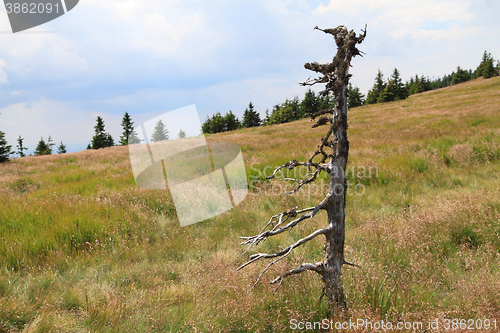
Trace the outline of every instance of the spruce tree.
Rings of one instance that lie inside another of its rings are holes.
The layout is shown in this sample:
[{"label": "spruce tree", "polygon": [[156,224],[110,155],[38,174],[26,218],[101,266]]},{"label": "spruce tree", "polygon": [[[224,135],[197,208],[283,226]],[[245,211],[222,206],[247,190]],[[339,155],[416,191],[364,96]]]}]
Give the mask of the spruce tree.
[{"label": "spruce tree", "polygon": [[211,119],[207,114],[207,118],[202,125],[201,130],[201,134],[211,134],[210,130],[211,124]]},{"label": "spruce tree", "polygon": [[320,110],[320,106],[316,97],[315,92],[310,89],[308,89],[304,96],[304,98],[301,102],[300,104],[301,112],[307,115],[311,115],[316,113]]},{"label": "spruce tree", "polygon": [[163,120],[159,120],[156,125],[152,136],[151,139],[152,142],[157,142],[170,139],[169,138],[169,133],[167,128],[166,130],[165,124],[161,121]]},{"label": "spruce tree", "polygon": [[94,126],[95,132],[95,133],[91,141],[91,149],[98,149],[106,147],[105,142],[105,127],[103,119],[99,116],[97,116],[96,125]]},{"label": "spruce tree", "polygon": [[181,128],[178,135],[178,138],[182,138],[181,139],[186,137],[186,134]]},{"label": "spruce tree", "polygon": [[210,133],[217,133],[224,132],[226,128],[226,124],[225,119],[221,114],[222,113],[218,112],[212,116],[210,124]]},{"label": "spruce tree", "polygon": [[402,100],[407,98],[408,97],[408,93],[405,86],[402,82],[401,78],[400,73],[397,69],[398,68],[394,68],[393,75],[392,73],[391,80],[395,88],[395,100]]},{"label": "spruce tree", "polygon": [[409,84],[407,81],[407,90],[409,95],[420,93],[425,91],[424,85],[425,83],[425,79],[423,75],[420,79],[418,75],[415,75],[415,79],[411,78]]},{"label": "spruce tree", "polygon": [[41,140],[38,143],[34,151],[34,155],[37,156],[48,155],[49,153],[49,147],[42,137],[41,136]]},{"label": "spruce tree", "polygon": [[262,124],[264,126],[269,125],[270,117],[269,113],[269,109],[266,109],[265,113],[265,117]]},{"label": "spruce tree", "polygon": [[494,60],[491,54],[486,51],[484,51],[481,63],[480,64],[476,70],[477,76],[482,76],[486,79],[495,76],[499,75],[497,70],[494,65]]},{"label": "spruce tree", "polygon": [[47,143],[47,148],[46,155],[52,155],[53,151],[53,148],[52,148],[55,144],[52,139],[50,135],[49,135]]},{"label": "spruce tree", "polygon": [[61,143],[58,147],[57,152],[59,154],[63,154],[67,153],[66,148],[67,147],[63,144],[62,140]]},{"label": "spruce tree", "polygon": [[389,102],[392,101],[405,99],[409,96],[405,86],[402,82],[399,71],[395,68],[386,86],[380,93],[377,99],[377,103]]},{"label": "spruce tree", "polygon": [[377,99],[377,103],[383,103],[387,102],[394,101],[396,96],[396,92],[397,92],[394,84],[390,81],[389,81],[386,86],[380,93]]},{"label": "spruce tree", "polygon": [[294,120],[295,120],[294,114],[292,108],[291,108],[289,100],[288,99],[280,106],[279,110],[275,116],[276,122],[279,123],[283,123],[290,122]]},{"label": "spruce tree", "polygon": [[110,134],[105,132],[105,127],[103,119],[99,116],[97,116],[96,124],[95,127],[94,125],[95,133],[91,141],[90,145],[89,145],[91,149],[99,149],[101,148],[114,146],[114,141],[111,135]]},{"label": "spruce tree", "polygon": [[383,75],[379,68],[377,75],[375,79],[375,82],[371,90],[370,89],[367,95],[366,102],[368,104],[373,104],[378,102],[379,95],[380,95],[382,91],[386,88],[386,84],[383,79]]},{"label": "spruce tree", "polygon": [[128,139],[128,144],[138,144],[142,141],[138,136],[138,135],[136,131],[132,131],[132,132]]},{"label": "spruce tree", "polygon": [[471,79],[471,74],[466,70],[460,68],[460,66],[457,66],[457,70],[456,74],[454,71],[452,74],[451,81],[451,85],[458,84],[464,82],[465,82]]},{"label": "spruce tree", "polygon": [[18,144],[17,145],[17,152],[16,152],[20,157],[24,157],[26,156],[24,152],[24,150],[28,150],[28,148],[23,145],[24,138],[20,137],[22,136],[20,134],[17,140]]},{"label": "spruce tree", "polygon": [[251,124],[251,118],[250,113],[247,107],[244,112],[242,122],[242,127],[248,128],[249,127],[253,127],[249,124]]},{"label": "spruce tree", "polygon": [[[304,118],[306,115],[300,107],[300,103],[298,97],[294,96],[295,97],[291,100],[286,100],[285,104],[287,108],[289,108],[292,115],[292,120],[296,120]],[[328,103],[330,101],[325,99],[324,103]],[[328,95],[324,97],[328,99]]]},{"label": "spruce tree", "polygon": [[240,126],[239,120],[237,118],[232,112],[230,109],[229,111],[224,117],[224,127],[225,131],[232,131],[238,129]]},{"label": "spruce tree", "polygon": [[6,162],[9,161],[9,157],[11,153],[11,145],[8,145],[8,143],[5,137],[5,133],[1,131],[0,132],[0,163]]},{"label": "spruce tree", "polygon": [[105,147],[111,147],[115,145],[113,137],[108,133],[106,133],[105,136],[104,140],[105,144]]},{"label": "spruce tree", "polygon": [[121,125],[123,129],[123,132],[121,137],[120,138],[119,144],[122,145],[135,144],[140,143],[140,140],[137,133],[134,130],[134,123],[131,118],[127,111],[126,111],[122,119]]},{"label": "spruce tree", "polygon": [[303,118],[305,114],[299,103],[298,97],[293,97],[295,98],[291,100],[287,99],[279,108],[279,111],[274,115],[275,123],[284,123],[296,120]]},{"label": "spruce tree", "polygon": [[253,127],[257,127],[261,125],[261,121],[259,113],[254,110],[254,105],[250,102],[248,107],[245,111],[244,113],[242,122],[242,126],[248,128]]},{"label": "spruce tree", "polygon": [[282,109],[282,105],[278,104],[276,105],[274,105],[268,122],[269,125],[278,124],[285,122],[285,121]]},{"label": "spruce tree", "polygon": [[440,84],[436,81],[434,81],[430,80],[427,76],[427,79],[423,74],[421,77],[421,82],[423,89],[423,91],[427,91],[439,88],[441,88],[441,86],[438,87],[437,85]]},{"label": "spruce tree", "polygon": [[360,106],[364,104],[364,94],[361,93],[359,87],[353,87],[351,83],[349,83],[348,90],[348,108],[352,108]]}]

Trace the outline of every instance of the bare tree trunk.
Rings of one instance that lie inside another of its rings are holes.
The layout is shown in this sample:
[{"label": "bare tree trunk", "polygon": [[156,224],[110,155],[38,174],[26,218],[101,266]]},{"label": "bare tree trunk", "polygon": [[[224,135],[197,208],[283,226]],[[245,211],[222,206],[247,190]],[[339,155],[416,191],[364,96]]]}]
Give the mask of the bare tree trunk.
[{"label": "bare tree trunk", "polygon": [[[274,178],[276,174],[285,168],[291,170],[299,166],[315,169],[314,173],[309,173],[305,179],[296,179],[297,185],[289,194],[299,191],[301,187],[314,181],[322,171],[328,173],[330,177],[330,185],[329,192],[324,200],[316,206],[300,210],[296,207],[282,213],[273,216],[258,235],[247,237],[239,237],[243,240],[242,245],[256,245],[270,237],[290,230],[303,220],[313,218],[319,210],[327,210],[328,224],[326,228],[320,229],[275,253],[257,253],[250,256],[250,260],[238,268],[239,270],[256,261],[265,258],[277,258],[264,269],[254,285],[258,282],[264,273],[275,263],[289,255],[293,249],[323,234],[326,238],[324,259],[315,263],[304,263],[299,267],[284,273],[272,280],[271,284],[282,283],[283,279],[288,276],[301,273],[308,270],[317,272],[321,276],[324,283],[324,291],[327,297],[332,316],[336,315],[343,317],[346,310],[346,304],[342,284],[342,268],[344,264],[355,265],[345,260],[344,255],[345,229],[345,211],[347,186],[346,179],[346,167],[348,159],[349,145],[347,138],[347,88],[350,76],[349,71],[351,59],[361,53],[355,46],[363,41],[366,35],[366,29],[357,37],[353,30],[349,31],[343,25],[333,29],[324,29],[315,28],[333,36],[338,48],[337,53],[330,64],[306,63],[304,68],[323,74],[320,78],[306,80],[302,85],[313,85],[317,83],[326,83],[326,89],[319,94],[326,95],[332,92],[335,97],[335,108],[323,110],[311,115],[312,119],[319,117],[313,126],[330,125],[317,150],[308,161],[304,162],[293,160],[275,169],[272,175],[268,179]],[[315,161],[316,157],[320,157],[320,161]],[[331,148],[331,152],[324,149]]]},{"label": "bare tree trunk", "polygon": [[325,291],[332,314],[338,314],[342,316],[346,309],[346,305],[342,285],[342,267],[344,263],[345,219],[346,192],[347,188],[345,173],[347,163],[349,147],[349,143],[347,139],[347,105],[346,86],[342,85],[336,97],[336,105],[334,111],[333,118],[340,120],[332,123],[333,153],[330,157],[330,187],[325,206],[327,213],[328,221],[331,231],[326,234],[326,241],[325,248],[326,254],[324,271],[322,278],[325,284]]}]

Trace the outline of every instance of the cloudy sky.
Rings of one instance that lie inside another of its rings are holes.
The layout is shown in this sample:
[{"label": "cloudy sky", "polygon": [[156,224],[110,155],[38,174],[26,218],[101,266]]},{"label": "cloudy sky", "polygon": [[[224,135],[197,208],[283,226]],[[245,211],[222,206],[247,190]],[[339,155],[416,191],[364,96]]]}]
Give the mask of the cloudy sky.
[{"label": "cloudy sky", "polygon": [[313,73],[303,69],[304,62],[332,60],[336,48],[331,36],[312,29],[316,25],[322,28],[332,28],[342,24],[358,33],[367,24],[367,38],[360,48],[367,55],[353,59],[352,82],[365,93],[371,88],[378,68],[388,77],[396,66],[405,80],[418,73],[433,77],[451,73],[458,65],[466,69],[478,67],[484,49],[491,52],[495,59],[500,58],[499,25],[500,1],[476,0],[387,0],[373,1],[351,0],[262,0],[245,1],[223,0],[208,1],[194,0],[82,0],[73,10],[53,21],[20,33],[12,34],[5,7],[0,4],[0,130],[4,131],[10,144],[15,146],[17,136],[22,135],[31,152],[40,138],[51,136],[57,142],[64,141],[72,151],[84,149],[91,138],[97,115],[104,117],[106,128],[117,141],[120,135],[120,122],[125,110],[131,114],[137,125],[164,112],[195,104],[202,119],[218,111],[224,113],[231,109],[239,118],[251,100],[262,116],[266,109],[295,95],[302,98],[306,88],[297,85]]}]

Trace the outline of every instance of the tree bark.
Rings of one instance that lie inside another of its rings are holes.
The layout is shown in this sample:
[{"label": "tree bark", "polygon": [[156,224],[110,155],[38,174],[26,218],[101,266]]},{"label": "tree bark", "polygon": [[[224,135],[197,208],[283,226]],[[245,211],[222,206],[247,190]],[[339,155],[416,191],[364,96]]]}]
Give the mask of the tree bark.
[{"label": "tree bark", "polygon": [[[334,119],[340,120],[332,123],[332,134],[334,151],[330,159],[331,170],[330,171],[330,187],[329,192],[325,206],[327,213],[328,221],[331,231],[326,234],[326,242],[325,246],[326,256],[324,271],[322,277],[325,287],[326,294],[332,314],[338,314],[342,316],[346,310],[346,306],[342,284],[342,272],[341,268],[344,263],[345,217],[346,192],[347,188],[345,173],[347,163],[349,147],[349,143],[347,139],[347,98],[346,94],[347,88],[343,85],[336,96],[336,105],[334,111]],[[346,70],[345,75],[349,74]]]}]

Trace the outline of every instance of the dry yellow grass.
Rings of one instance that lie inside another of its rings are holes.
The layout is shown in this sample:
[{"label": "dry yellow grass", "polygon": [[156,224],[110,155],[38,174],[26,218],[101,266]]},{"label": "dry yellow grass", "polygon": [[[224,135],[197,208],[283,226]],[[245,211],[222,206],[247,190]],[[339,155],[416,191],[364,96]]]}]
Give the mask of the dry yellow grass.
[{"label": "dry yellow grass", "polygon": [[[322,199],[322,193],[300,193],[290,197],[265,194],[262,174],[267,166],[276,166],[295,158],[307,158],[315,149],[325,128],[311,129],[310,120],[210,135],[207,140],[234,142],[242,148],[250,180],[255,180],[251,195],[234,209],[210,220],[183,228],[178,224],[173,203],[168,191],[139,189],[134,183],[126,146],[61,155],[22,158],[0,166],[0,251],[0,332],[178,332],[290,332],[290,320],[319,321],[327,316],[326,305],[317,301],[321,290],[321,280],[312,273],[289,278],[277,292],[267,282],[283,271],[323,257],[322,239],[317,239],[301,248],[271,269],[252,292],[247,292],[266,264],[261,263],[236,273],[236,268],[247,259],[237,237],[256,233],[272,215],[295,206],[308,207]],[[356,108],[349,111],[350,168],[357,167],[356,172],[348,175],[350,185],[364,185],[364,194],[347,196],[346,258],[361,265],[362,269],[345,269],[344,281],[351,320],[421,321],[453,319],[494,320],[500,322],[500,77],[486,80],[479,79],[451,87],[412,96],[407,100]],[[256,251],[265,252],[284,246],[325,224],[325,217],[320,213],[315,219],[304,223],[282,237],[264,242]],[[377,167],[377,173],[356,175],[362,168]]]}]

